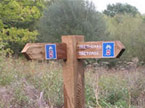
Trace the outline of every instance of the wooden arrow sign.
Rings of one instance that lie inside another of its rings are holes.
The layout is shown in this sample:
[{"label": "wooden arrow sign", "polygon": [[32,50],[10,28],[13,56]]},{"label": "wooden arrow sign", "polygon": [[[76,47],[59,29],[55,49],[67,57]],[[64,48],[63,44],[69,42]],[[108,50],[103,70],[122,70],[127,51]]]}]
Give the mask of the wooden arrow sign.
[{"label": "wooden arrow sign", "polygon": [[26,57],[28,60],[38,60],[53,59],[66,59],[66,44],[64,43],[52,43],[54,44],[50,43],[27,43],[23,49],[22,52]]},{"label": "wooden arrow sign", "polygon": [[[124,45],[119,41],[98,41],[96,42],[79,42],[77,45],[77,57],[78,59],[93,58],[117,58],[121,56],[125,49]],[[67,56],[66,51],[66,44],[64,43],[27,43],[22,51],[22,52],[26,57],[27,59],[32,60],[39,60],[60,59],[66,59]]]},{"label": "wooden arrow sign", "polygon": [[124,52],[125,48],[123,44],[119,41],[98,41],[96,42],[86,42],[78,43],[77,48],[78,51],[77,56],[78,59],[91,58],[116,58],[120,57],[123,52]]},{"label": "wooden arrow sign", "polygon": [[119,41],[106,41],[88,42],[84,42],[84,36],[62,36],[62,42],[64,43],[30,43],[26,44],[26,45],[22,51],[23,54],[30,60],[41,60],[60,59],[66,59],[63,64],[63,71],[64,91],[64,108],[83,108],[85,107],[84,90],[85,86],[84,85],[84,70],[82,60],[77,60],[79,59],[92,58],[116,58],[120,56],[124,52],[125,48],[123,44]]}]

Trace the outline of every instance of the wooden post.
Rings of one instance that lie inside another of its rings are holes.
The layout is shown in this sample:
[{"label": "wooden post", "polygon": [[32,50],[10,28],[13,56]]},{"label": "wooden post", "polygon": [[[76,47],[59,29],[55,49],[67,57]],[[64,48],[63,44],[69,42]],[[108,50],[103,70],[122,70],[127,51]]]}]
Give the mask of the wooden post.
[{"label": "wooden post", "polygon": [[84,36],[62,36],[62,43],[65,43],[67,47],[67,57],[66,61],[63,66],[63,72],[64,88],[64,108],[82,108],[86,107],[84,105],[85,102],[84,101],[84,70],[82,63],[82,61],[77,59],[77,43],[79,42],[83,42],[84,40]]},{"label": "wooden post", "polygon": [[30,60],[43,60],[58,59],[62,59],[67,60],[64,62],[63,69],[64,91],[64,108],[85,108],[84,101],[85,100],[84,93],[84,70],[83,65],[81,59],[90,58],[115,58],[120,57],[125,50],[125,48],[123,44],[119,41],[110,41],[90,42],[84,42],[84,36],[78,36],[74,35],[72,36],[62,36],[62,43],[54,43],[56,44],[48,43],[30,43],[26,44],[26,45],[22,51],[23,54]]}]

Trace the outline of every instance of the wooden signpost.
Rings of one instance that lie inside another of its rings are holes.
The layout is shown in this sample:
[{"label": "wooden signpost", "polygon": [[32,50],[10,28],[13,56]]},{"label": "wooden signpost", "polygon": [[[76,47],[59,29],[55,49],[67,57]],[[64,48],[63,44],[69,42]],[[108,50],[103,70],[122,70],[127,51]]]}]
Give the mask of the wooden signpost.
[{"label": "wooden signpost", "polygon": [[56,45],[56,50],[57,52],[56,51],[57,58],[55,59],[66,59],[66,44],[64,43],[52,43],[54,44],[50,43],[27,43],[23,49],[22,52],[28,60],[46,60],[46,45]]},{"label": "wooden signpost", "polygon": [[84,70],[81,59],[92,58],[116,58],[120,56],[121,56],[125,49],[124,45],[119,41],[106,41],[88,42],[84,42],[84,36],[78,36],[75,35],[71,36],[62,36],[62,43],[30,43],[26,44],[26,45],[22,51],[22,52],[26,57],[27,59],[32,60],[41,60],[60,59],[65,59],[63,66],[63,71],[64,91],[64,108],[85,108],[84,103],[85,105],[84,86]]}]

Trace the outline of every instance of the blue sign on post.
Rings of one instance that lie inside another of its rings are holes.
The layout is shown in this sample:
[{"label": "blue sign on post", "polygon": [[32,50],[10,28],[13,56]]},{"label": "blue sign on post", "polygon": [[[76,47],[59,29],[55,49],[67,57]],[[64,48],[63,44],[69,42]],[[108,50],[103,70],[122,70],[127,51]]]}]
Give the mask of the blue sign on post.
[{"label": "blue sign on post", "polygon": [[45,51],[46,59],[57,59],[56,45],[57,44],[48,44],[46,45],[45,46]]},{"label": "blue sign on post", "polygon": [[102,53],[103,51],[103,57],[114,57],[115,56],[114,52],[115,54],[115,47],[114,49],[115,43],[113,42],[103,42],[103,46],[102,44],[103,48],[102,51],[103,49]]}]

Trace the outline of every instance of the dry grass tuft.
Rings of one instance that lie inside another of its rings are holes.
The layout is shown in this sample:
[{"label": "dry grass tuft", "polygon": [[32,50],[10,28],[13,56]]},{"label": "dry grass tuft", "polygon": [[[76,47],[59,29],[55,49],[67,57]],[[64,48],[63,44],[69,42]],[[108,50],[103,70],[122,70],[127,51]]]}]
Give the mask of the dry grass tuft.
[{"label": "dry grass tuft", "polygon": [[[63,104],[62,72],[61,61],[57,62],[51,61],[49,63],[45,62],[27,61],[22,59],[2,58],[1,56],[0,61],[0,108],[62,108]],[[141,108],[145,108],[145,68],[141,67],[133,69],[126,70],[117,70],[113,68],[109,70],[102,67],[97,67],[87,66],[85,70],[85,81],[86,91],[86,108]]]}]

